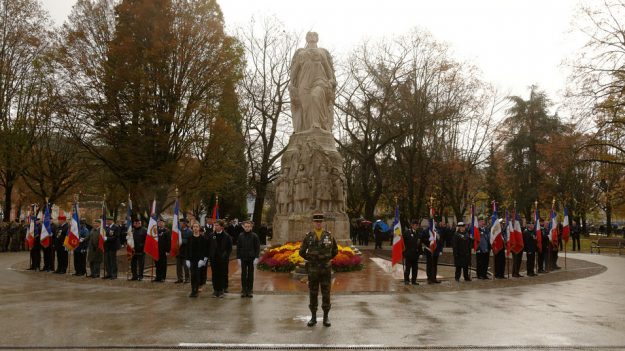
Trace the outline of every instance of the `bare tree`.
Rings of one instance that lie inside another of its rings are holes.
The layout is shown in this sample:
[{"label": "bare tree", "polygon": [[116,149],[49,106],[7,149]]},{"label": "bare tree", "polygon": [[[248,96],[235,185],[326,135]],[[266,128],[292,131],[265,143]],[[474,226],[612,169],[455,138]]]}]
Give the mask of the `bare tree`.
[{"label": "bare tree", "polygon": [[267,194],[268,185],[275,180],[279,173],[278,162],[285,149],[289,133],[293,127],[287,122],[290,115],[290,104],[288,90],[290,79],[290,61],[298,45],[298,36],[287,31],[276,18],[266,18],[258,22],[253,18],[248,28],[241,29],[238,36],[244,47],[247,61],[247,67],[239,88],[244,122],[244,132],[246,139],[246,156],[249,167],[250,185],[255,190],[256,201],[254,206],[253,219],[256,226],[260,226],[263,219],[263,209]]},{"label": "bare tree", "polygon": [[338,89],[336,105],[340,137],[336,139],[341,153],[350,155],[344,159],[358,164],[358,173],[354,174],[358,183],[356,187],[350,186],[347,190],[358,190],[348,194],[348,198],[355,197],[360,199],[362,205],[351,204],[351,208],[362,206],[364,217],[373,218],[376,206],[384,190],[384,179],[381,165],[389,156],[388,152],[384,152],[402,131],[390,127],[397,118],[397,109],[396,98],[400,83],[403,79],[407,53],[403,51],[395,52],[396,47],[386,41],[374,44],[365,42],[352,53],[345,65],[343,83]]}]

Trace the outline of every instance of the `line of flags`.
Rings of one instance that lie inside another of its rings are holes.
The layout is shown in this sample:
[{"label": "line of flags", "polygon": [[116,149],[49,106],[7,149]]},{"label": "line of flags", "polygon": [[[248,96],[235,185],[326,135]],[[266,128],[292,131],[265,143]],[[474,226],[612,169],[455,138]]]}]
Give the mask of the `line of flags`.
[{"label": "line of flags", "polygon": [[[158,243],[158,233],[156,211],[156,200],[154,200],[151,207],[150,220],[148,226],[148,236],[146,237],[145,252],[155,260],[159,260]],[[72,205],[70,224],[68,233],[63,244],[69,251],[75,250],[79,246],[80,240],[80,229],[79,206],[76,200]],[[176,198],[173,217],[170,255],[175,258],[180,252],[180,248],[182,244],[182,232],[179,225],[180,215],[180,203],[177,193]],[[46,201],[43,217],[43,224],[41,229],[40,242],[43,247],[47,247],[51,244],[52,230],[51,205]],[[35,225],[37,209],[37,205],[33,204],[29,206],[27,217],[27,223],[26,244],[29,250],[34,246],[35,240]],[[133,208],[132,201],[129,194],[126,218],[127,230],[126,234],[127,250],[130,255],[134,252],[133,221]],[[100,223],[98,249],[104,252],[104,244],[106,240],[106,234],[107,206],[103,198]],[[218,197],[214,205],[211,217],[216,220],[219,219],[219,208]]]},{"label": "line of flags", "polygon": [[[506,222],[506,227],[502,228],[501,221],[498,216],[497,202],[493,201],[493,211],[491,219],[491,230],[490,241],[494,254],[505,248],[507,256],[511,252],[517,254],[524,249],[524,244],[523,235],[521,227],[521,218],[515,207],[510,215],[507,209],[505,212]],[[393,223],[392,266],[402,261],[402,253],[404,249],[404,245],[400,220],[399,215],[399,207],[396,205],[395,216]],[[470,236],[473,240],[473,247],[476,251],[480,241],[480,231],[478,225],[478,220],[475,211],[475,206],[471,204],[471,220],[469,228],[469,232]],[[436,223],[434,217],[434,209],[431,205],[430,210],[429,229],[428,227],[430,245],[426,248],[431,252],[435,251],[437,246],[436,239],[438,235],[436,228]],[[558,246],[558,227],[557,214],[555,210],[555,206],[552,206],[549,225],[549,238],[552,245]],[[568,209],[565,206],[562,227],[562,239],[567,243],[570,237],[570,229]],[[539,223],[540,217],[538,208],[536,208],[534,214],[534,223],[537,223],[536,227],[537,249],[542,252],[542,230]]]}]

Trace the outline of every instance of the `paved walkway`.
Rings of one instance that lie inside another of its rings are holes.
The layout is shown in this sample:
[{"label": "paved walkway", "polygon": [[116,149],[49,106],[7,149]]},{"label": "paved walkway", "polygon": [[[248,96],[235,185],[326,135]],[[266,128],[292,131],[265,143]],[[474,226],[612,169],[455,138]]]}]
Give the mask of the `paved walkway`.
[{"label": "paved walkway", "polygon": [[625,349],[625,257],[571,254],[569,258],[586,261],[603,266],[601,273],[581,279],[549,282],[546,275],[532,284],[520,285],[513,280],[483,286],[488,289],[472,289],[420,290],[421,286],[402,293],[337,294],[333,297],[332,328],[306,328],[305,323],[308,317],[307,298],[304,293],[286,294],[258,294],[252,299],[242,299],[236,294],[230,294],[224,299],[212,299],[206,294],[197,299],[188,299],[185,289],[155,289],[138,286],[127,286],[108,281],[68,280],[48,278],[43,273],[25,272],[16,270],[28,257],[26,253],[9,253],[0,255],[0,348],[11,349],[17,347],[87,347],[170,348],[184,346],[222,349],[251,347],[280,348],[342,348],[357,345],[361,348],[448,348],[463,349],[471,347],[493,348],[500,347],[529,349],[544,348],[572,348],[587,349],[598,346],[608,349]]}]

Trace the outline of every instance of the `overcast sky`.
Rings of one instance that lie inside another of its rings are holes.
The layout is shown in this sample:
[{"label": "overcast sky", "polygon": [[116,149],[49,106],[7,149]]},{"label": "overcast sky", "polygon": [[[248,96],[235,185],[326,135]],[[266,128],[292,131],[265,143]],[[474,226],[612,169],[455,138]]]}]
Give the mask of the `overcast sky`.
[{"label": "overcast sky", "polygon": [[[312,1],[290,0],[220,0],[228,30],[245,25],[252,16],[274,15],[294,31],[302,33],[311,30],[319,32],[319,45],[328,49],[335,55],[340,56],[348,52],[365,38],[387,37],[406,33],[416,27],[430,31],[436,39],[449,43],[457,59],[471,61],[481,69],[484,79],[492,83],[503,92],[528,97],[528,86],[538,84],[555,102],[559,101],[565,87],[568,70],[561,63],[583,45],[585,38],[573,29],[573,21],[583,0],[407,0],[320,0]],[[58,25],[63,22],[71,10],[74,0],[41,0]]]}]

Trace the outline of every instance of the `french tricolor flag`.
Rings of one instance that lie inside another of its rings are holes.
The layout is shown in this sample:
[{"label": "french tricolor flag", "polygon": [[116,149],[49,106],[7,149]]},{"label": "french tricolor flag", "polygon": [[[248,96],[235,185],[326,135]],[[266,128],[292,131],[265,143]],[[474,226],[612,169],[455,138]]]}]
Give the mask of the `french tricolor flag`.
[{"label": "french tricolor flag", "polygon": [[150,218],[148,226],[146,239],[145,244],[145,252],[152,257],[154,261],[159,261],[158,238],[158,232],[156,216],[156,200],[154,200],[152,206]]},{"label": "french tricolor flag", "polygon": [[535,214],[534,218],[535,222],[535,230],[537,243],[537,247],[539,252],[542,252],[542,232],[540,224],[540,218],[538,208],[535,209]]},{"label": "french tricolor flag", "polygon": [[32,205],[31,208],[28,213],[28,223],[29,223],[26,240],[28,249],[32,249],[34,245],[35,235],[35,215],[36,209],[35,205]]},{"label": "french tricolor flag", "polygon": [[429,246],[427,249],[432,253],[436,252],[437,246],[437,240],[439,236],[436,229],[435,225],[434,216],[434,209],[432,206],[430,209],[430,213],[429,240],[430,241]]},{"label": "french tricolor flag", "polygon": [[78,246],[80,241],[79,230],[79,225],[78,206],[74,202],[72,210],[72,215],[68,234],[65,240],[64,246],[69,250],[75,250]]},{"label": "french tricolor flag", "polygon": [[475,214],[475,207],[473,204],[471,207],[471,230],[470,228],[473,238],[474,243],[473,247],[476,252],[478,247],[481,239],[480,236],[480,231],[478,225],[478,220]]},{"label": "french tricolor flag", "polygon": [[393,224],[393,230],[392,253],[392,266],[402,261],[402,257],[404,248],[404,244],[403,240],[400,220],[399,215],[399,209],[397,205],[395,213],[395,218]]},{"label": "french tricolor flag", "polygon": [[565,207],[564,210],[563,228],[562,231],[562,237],[566,244],[568,242],[570,235],[570,230],[569,219],[568,208]]},{"label": "french tricolor flag", "polygon": [[104,201],[103,200],[102,207],[101,222],[100,229],[99,233],[100,233],[98,245],[99,250],[103,252],[104,252],[104,243],[106,240],[106,227],[105,229],[106,223],[106,206]]},{"label": "french tricolor flag", "polygon": [[51,237],[52,233],[51,224],[51,220],[50,207],[48,203],[46,203],[45,208],[43,224],[42,226],[40,239],[42,247],[47,248],[50,244]]},{"label": "french tricolor flag", "polygon": [[501,223],[498,218],[496,202],[493,202],[493,214],[491,220],[491,225],[490,240],[492,249],[494,254],[497,254],[500,250],[504,248],[504,241],[502,233]]},{"label": "french tricolor flag", "polygon": [[556,212],[554,208],[552,208],[551,212],[549,230],[550,240],[552,244],[554,247],[558,247],[559,243],[558,242],[558,227],[557,216]]},{"label": "french tricolor flag", "polygon": [[174,257],[178,255],[181,244],[182,243],[181,232],[179,228],[179,201],[177,197],[175,204],[174,211],[172,228],[171,245],[170,256]]}]

